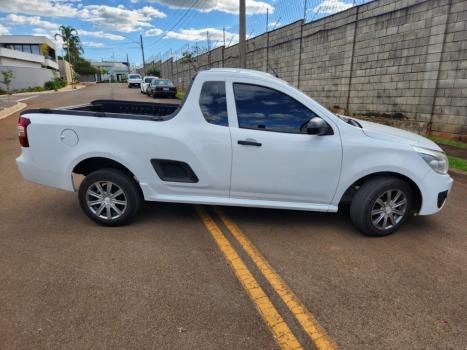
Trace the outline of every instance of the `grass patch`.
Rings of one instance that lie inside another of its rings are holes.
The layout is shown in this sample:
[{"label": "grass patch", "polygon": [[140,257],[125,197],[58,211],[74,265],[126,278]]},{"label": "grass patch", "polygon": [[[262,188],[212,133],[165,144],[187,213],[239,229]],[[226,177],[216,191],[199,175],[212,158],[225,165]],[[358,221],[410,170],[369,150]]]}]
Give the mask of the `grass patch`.
[{"label": "grass patch", "polygon": [[178,90],[176,96],[177,99],[183,100],[183,99],[185,96],[186,92],[181,90]]},{"label": "grass patch", "polygon": [[453,146],[456,147],[463,149],[467,149],[467,143],[450,139],[444,137],[436,136],[425,136],[436,143],[440,144]]},{"label": "grass patch", "polygon": [[460,158],[448,155],[449,162],[449,166],[450,168],[467,172],[467,160]]}]

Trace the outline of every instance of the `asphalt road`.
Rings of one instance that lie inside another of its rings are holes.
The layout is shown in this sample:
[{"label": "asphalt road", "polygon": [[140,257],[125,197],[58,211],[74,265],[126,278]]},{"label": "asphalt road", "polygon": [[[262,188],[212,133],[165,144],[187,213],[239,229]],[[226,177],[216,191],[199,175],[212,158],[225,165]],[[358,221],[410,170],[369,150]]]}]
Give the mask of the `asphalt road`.
[{"label": "asphalt road", "polygon": [[[0,121],[0,349],[265,349],[296,348],[317,349],[467,349],[467,185],[456,184],[442,212],[432,217],[414,217],[395,235],[374,239],[365,237],[353,228],[346,213],[330,214],[243,208],[221,208],[224,221],[213,208],[171,204],[147,204],[132,225],[118,228],[103,228],[91,222],[80,210],[76,194],[44,187],[23,181],[14,162],[20,151],[16,135],[17,114]],[[25,101],[31,107],[51,107],[81,104],[101,97],[153,101],[136,90],[117,85],[102,84],[71,92],[38,95]]]}]

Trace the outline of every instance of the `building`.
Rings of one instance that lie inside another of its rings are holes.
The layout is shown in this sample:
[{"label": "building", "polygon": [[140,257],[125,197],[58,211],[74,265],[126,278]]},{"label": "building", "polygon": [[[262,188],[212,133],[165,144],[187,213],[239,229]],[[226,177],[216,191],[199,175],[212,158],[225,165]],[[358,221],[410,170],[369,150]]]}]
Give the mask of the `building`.
[{"label": "building", "polygon": [[116,81],[121,81],[126,80],[129,72],[129,68],[127,62],[115,61],[103,61],[91,60],[90,63],[101,71],[106,73],[98,73],[96,79],[97,82],[103,81],[107,81],[111,80]]},{"label": "building", "polygon": [[[56,51],[55,44],[45,36],[19,35],[0,35],[0,71],[9,70],[13,72],[13,79],[11,85],[11,89],[18,89],[30,87],[43,86],[45,82],[54,78],[54,74],[58,75],[59,66],[56,59]],[[2,85],[1,88],[6,88]]]}]

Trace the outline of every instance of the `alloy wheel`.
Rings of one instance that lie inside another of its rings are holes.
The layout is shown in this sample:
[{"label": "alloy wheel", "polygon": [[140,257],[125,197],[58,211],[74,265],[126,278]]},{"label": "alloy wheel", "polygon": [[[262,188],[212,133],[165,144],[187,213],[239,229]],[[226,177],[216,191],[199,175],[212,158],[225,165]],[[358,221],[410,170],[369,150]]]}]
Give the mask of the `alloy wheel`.
[{"label": "alloy wheel", "polygon": [[114,183],[109,181],[97,181],[90,185],[86,192],[86,202],[88,207],[93,214],[102,219],[109,220],[113,220],[121,217],[127,208],[128,204],[126,196],[122,189]]},{"label": "alloy wheel", "polygon": [[407,210],[407,198],[404,192],[398,189],[393,189],[385,191],[376,200],[371,211],[371,222],[377,229],[384,230],[390,229],[399,223],[405,215]]}]

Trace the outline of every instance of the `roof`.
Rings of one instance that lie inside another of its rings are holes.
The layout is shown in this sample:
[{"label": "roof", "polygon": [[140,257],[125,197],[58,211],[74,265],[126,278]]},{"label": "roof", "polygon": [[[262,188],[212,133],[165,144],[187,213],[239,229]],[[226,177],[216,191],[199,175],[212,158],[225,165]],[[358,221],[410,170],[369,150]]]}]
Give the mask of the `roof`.
[{"label": "roof", "polygon": [[201,72],[224,73],[222,74],[234,75],[241,74],[247,76],[253,77],[257,77],[259,76],[263,78],[267,77],[271,78],[275,78],[272,74],[261,71],[251,69],[231,68],[212,68]]},{"label": "roof", "polygon": [[56,47],[54,43],[48,38],[46,36],[24,35],[0,35],[0,44],[47,44],[50,48],[55,49]]},{"label": "roof", "polygon": [[198,75],[199,74],[205,75],[205,74],[209,75],[213,75],[224,78],[227,77],[234,78],[238,78],[242,77],[255,79],[273,81],[276,83],[288,84],[287,82],[269,73],[261,71],[249,69],[233,68],[211,68],[211,69],[199,71]]}]

